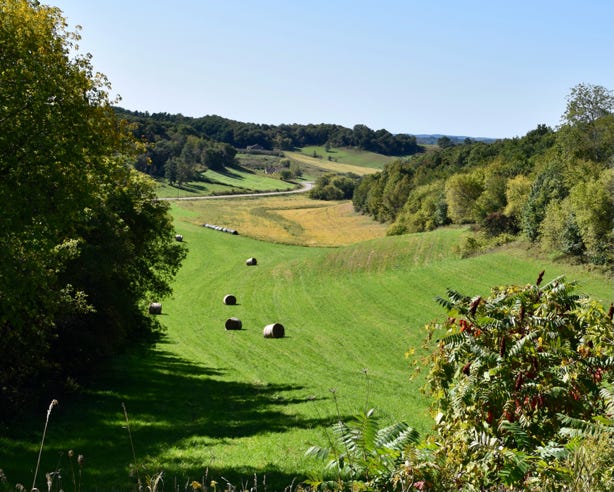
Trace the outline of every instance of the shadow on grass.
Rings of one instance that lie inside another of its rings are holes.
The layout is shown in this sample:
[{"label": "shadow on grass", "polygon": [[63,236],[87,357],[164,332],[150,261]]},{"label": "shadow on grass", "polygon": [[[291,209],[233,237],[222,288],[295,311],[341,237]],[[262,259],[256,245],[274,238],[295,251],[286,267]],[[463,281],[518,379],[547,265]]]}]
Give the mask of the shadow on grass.
[{"label": "shadow on grass", "polygon": [[173,187],[186,191],[194,193],[202,193],[208,190],[207,186],[200,184],[195,184],[195,182],[191,182],[189,183],[184,183],[180,185],[173,186]]},{"label": "shadow on grass", "polygon": [[231,167],[227,167],[219,169],[214,170],[219,174],[231,178],[239,180],[243,180],[247,179],[236,171],[242,171],[246,172],[241,166],[236,166],[232,168]]},{"label": "shadow on grass", "polygon": [[[330,425],[330,419],[313,419],[284,413],[285,405],[301,404],[311,398],[296,396],[303,387],[287,384],[255,384],[224,380],[224,371],[198,365],[163,350],[144,350],[139,353],[121,356],[97,376],[89,388],[77,395],[61,398],[50,419],[39,476],[60,468],[66,471],[69,465],[67,454],[69,448],[86,457],[87,471],[84,475],[83,490],[130,490],[136,479],[129,477],[129,464],[133,462],[130,439],[122,407],[123,402],[128,412],[131,437],[136,451],[137,459],[159,464],[168,480],[175,477],[184,483],[187,478],[198,480],[205,469],[209,468],[209,479],[225,476],[237,486],[243,481],[265,478],[273,490],[289,485],[295,477],[284,474],[276,464],[269,464],[263,469],[257,470],[247,467],[214,470],[207,462],[191,463],[188,442],[197,447],[207,447],[206,443],[225,441],[259,434],[283,432],[292,428],[310,428]],[[44,424],[45,409],[40,409],[40,421],[30,421],[21,428],[11,430],[12,437],[0,437],[0,465],[11,483],[21,482],[28,486],[31,480]],[[167,451],[176,446],[185,450],[184,455],[172,458],[172,463],[163,463]],[[148,470],[151,474],[161,470]]]}]

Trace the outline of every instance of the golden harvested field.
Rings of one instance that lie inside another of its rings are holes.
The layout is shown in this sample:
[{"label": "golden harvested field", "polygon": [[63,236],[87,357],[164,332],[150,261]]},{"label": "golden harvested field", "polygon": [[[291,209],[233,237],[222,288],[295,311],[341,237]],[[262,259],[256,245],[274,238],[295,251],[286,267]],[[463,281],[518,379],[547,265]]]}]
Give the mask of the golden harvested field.
[{"label": "golden harvested field", "polygon": [[311,157],[298,152],[293,152],[285,151],[284,154],[289,158],[300,163],[324,169],[332,172],[341,173],[353,173],[361,176],[363,175],[372,174],[381,170],[379,169],[348,164]]},{"label": "golden harvested field", "polygon": [[340,246],[385,236],[387,226],[374,221],[368,217],[355,213],[351,201],[331,202],[313,200],[301,194],[275,197],[232,197],[209,200],[174,202],[173,206],[185,221],[200,225],[207,223],[235,229],[242,235],[272,242],[310,246]]}]

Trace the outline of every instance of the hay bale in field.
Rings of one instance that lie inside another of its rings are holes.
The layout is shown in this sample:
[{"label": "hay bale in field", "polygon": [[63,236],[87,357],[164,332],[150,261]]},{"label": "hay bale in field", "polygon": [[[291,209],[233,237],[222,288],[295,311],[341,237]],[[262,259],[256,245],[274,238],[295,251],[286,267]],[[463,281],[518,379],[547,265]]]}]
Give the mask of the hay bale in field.
[{"label": "hay bale in field", "polygon": [[264,338],[283,338],[285,334],[285,330],[283,325],[279,323],[274,323],[265,326],[263,332]]},{"label": "hay bale in field", "polygon": [[235,305],[236,303],[236,298],[235,296],[231,294],[227,294],[224,298],[223,300],[224,304],[229,305]]},{"label": "hay bale in field", "polygon": [[235,317],[231,317],[226,320],[225,325],[225,329],[228,330],[241,330],[242,328],[242,324],[241,320]]},{"label": "hay bale in field", "polygon": [[246,265],[250,266],[254,266],[257,265],[257,261],[256,258],[251,257],[246,260]]},{"label": "hay bale in field", "polygon": [[162,313],[162,304],[160,303],[154,302],[149,304],[149,314],[154,314],[158,315]]},{"label": "hay bale in field", "polygon": [[229,228],[212,224],[206,223],[202,225],[204,227],[223,232],[228,233],[233,235],[237,235],[240,234],[236,230]]},{"label": "hay bale in field", "polygon": [[183,236],[180,234],[179,234],[175,235],[175,237],[176,241],[181,242],[183,241]]}]

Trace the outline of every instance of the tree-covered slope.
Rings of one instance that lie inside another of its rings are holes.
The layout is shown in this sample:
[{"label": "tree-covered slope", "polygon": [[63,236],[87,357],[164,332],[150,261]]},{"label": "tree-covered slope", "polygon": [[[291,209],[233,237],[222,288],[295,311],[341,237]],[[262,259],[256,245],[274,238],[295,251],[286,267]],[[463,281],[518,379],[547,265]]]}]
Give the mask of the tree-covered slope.
[{"label": "tree-covered slope", "polygon": [[472,141],[461,144],[453,144],[389,164],[379,173],[363,177],[355,189],[353,200],[356,210],[390,224],[389,234],[400,234],[431,230],[447,224],[477,224],[485,239],[500,236],[523,236],[547,251],[570,256],[585,262],[612,266],[613,259],[611,250],[614,215],[612,159],[614,155],[614,95],[604,87],[581,84],[571,90],[562,124],[556,131],[541,124],[522,138],[504,139],[490,144]]}]

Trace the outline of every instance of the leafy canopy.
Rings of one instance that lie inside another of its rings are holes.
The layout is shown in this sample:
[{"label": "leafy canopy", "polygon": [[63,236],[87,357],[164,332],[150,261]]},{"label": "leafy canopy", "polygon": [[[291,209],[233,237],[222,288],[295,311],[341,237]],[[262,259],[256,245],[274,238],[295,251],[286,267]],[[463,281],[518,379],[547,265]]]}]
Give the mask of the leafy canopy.
[{"label": "leafy canopy", "polygon": [[165,204],[155,201],[154,184],[131,168],[136,147],[113,112],[108,94],[109,84],[104,76],[93,71],[89,55],[77,55],[78,33],[69,32],[59,10],[29,0],[1,0],[0,9],[0,189],[3,204],[0,210],[0,325],[0,408],[7,411],[27,398],[29,392],[47,387],[71,368],[76,371],[134,339],[152,331],[153,326],[142,313],[141,302],[170,293],[170,281],[185,254],[180,245],[174,244],[172,227]]}]

